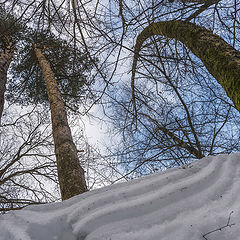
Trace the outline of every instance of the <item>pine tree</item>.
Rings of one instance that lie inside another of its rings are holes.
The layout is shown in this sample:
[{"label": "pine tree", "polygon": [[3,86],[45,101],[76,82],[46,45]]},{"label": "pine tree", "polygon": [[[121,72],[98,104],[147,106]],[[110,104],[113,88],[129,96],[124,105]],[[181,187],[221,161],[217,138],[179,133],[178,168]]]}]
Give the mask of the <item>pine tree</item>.
[{"label": "pine tree", "polygon": [[34,50],[45,79],[46,89],[50,105],[52,124],[53,134],[58,171],[59,182],[61,191],[61,195],[63,200],[84,192],[87,191],[84,175],[84,171],[79,164],[79,162],[77,154],[77,150],[72,138],[71,131],[68,124],[67,115],[64,103],[60,93],[56,79],[49,63],[43,53],[41,49],[34,45]]},{"label": "pine tree", "polygon": [[62,41],[49,34],[43,33],[36,35],[29,34],[29,36],[24,43],[24,47],[19,53],[18,62],[13,63],[12,74],[20,80],[17,82],[12,80],[10,84],[10,90],[18,93],[17,101],[23,104],[31,102],[35,102],[48,104],[49,102],[51,114],[53,135],[61,195],[63,200],[87,191],[84,175],[84,171],[80,165],[76,147],[73,141],[70,128],[68,124],[67,113],[65,107],[66,102],[72,101],[72,103],[79,104],[77,96],[82,96],[85,90],[85,87],[92,83],[86,74],[91,70],[91,65],[84,54],[70,45],[68,45],[66,41]]},{"label": "pine tree", "polygon": [[6,89],[7,79],[7,74],[8,70],[13,58],[14,52],[14,46],[17,41],[18,41],[20,34],[24,31],[22,26],[16,22],[16,21],[13,16],[10,15],[5,12],[3,8],[0,7],[0,125],[1,123],[1,119],[4,106],[4,97]]}]

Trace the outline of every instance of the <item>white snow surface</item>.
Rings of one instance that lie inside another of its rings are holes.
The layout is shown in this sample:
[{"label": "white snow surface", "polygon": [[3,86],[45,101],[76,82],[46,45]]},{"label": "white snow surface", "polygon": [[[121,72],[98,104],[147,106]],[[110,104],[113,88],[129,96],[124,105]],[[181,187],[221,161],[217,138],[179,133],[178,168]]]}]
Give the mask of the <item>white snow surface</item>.
[{"label": "white snow surface", "polygon": [[117,184],[83,194],[62,202],[28,207],[22,210],[16,211],[0,216],[0,240],[128,240],[236,240],[240,239],[240,153],[235,154],[206,157],[191,164],[180,168],[172,169],[149,176],[124,183]]}]

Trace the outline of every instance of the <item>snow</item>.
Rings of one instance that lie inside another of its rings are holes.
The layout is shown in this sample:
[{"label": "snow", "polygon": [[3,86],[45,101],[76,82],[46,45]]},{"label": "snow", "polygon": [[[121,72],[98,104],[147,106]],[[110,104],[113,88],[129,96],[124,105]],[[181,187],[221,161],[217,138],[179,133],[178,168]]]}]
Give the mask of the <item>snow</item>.
[{"label": "snow", "polygon": [[240,239],[240,153],[229,155],[209,156],[183,167],[169,170],[149,176],[124,183],[117,184],[83,194],[62,202],[28,207],[23,210],[11,212],[0,217],[0,240],[102,240],[182,240],[190,239],[199,240],[223,240]]}]

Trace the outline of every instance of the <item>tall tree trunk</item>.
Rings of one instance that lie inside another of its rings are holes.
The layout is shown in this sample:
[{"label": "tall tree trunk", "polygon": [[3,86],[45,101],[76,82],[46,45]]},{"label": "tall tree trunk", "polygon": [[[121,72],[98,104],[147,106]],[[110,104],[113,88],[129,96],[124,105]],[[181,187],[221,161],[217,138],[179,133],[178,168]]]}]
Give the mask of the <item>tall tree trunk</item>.
[{"label": "tall tree trunk", "polygon": [[235,49],[217,35],[206,29],[190,22],[178,21],[166,21],[153,23],[146,27],[139,35],[136,42],[132,70],[132,85],[133,101],[135,106],[134,81],[138,57],[143,43],[148,38],[155,35],[161,35],[169,38],[173,38],[182,42],[200,59],[208,70],[224,89],[229,97],[233,102],[236,108],[240,111],[240,52]]},{"label": "tall tree trunk", "polygon": [[79,160],[77,154],[77,150],[72,138],[71,132],[70,128],[68,124],[67,115],[64,103],[61,96],[56,79],[49,63],[43,54],[42,51],[35,46],[34,50],[37,57],[43,73],[46,84],[47,93],[50,105],[52,125],[54,142],[55,147],[55,151],[57,163],[58,175],[62,200],[64,200],[87,191],[87,188],[84,175],[84,171],[80,165]]},{"label": "tall tree trunk", "polygon": [[1,126],[2,111],[3,113],[4,105],[4,95],[6,90],[7,74],[8,69],[13,57],[13,47],[12,43],[9,43],[8,46],[7,45],[2,53],[0,53],[0,124]]}]

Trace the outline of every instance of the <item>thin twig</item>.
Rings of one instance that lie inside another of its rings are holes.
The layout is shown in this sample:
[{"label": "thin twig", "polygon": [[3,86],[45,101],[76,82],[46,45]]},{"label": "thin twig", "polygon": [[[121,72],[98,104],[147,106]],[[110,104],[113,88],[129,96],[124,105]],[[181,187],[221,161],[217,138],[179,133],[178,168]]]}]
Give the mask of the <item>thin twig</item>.
[{"label": "thin twig", "polygon": [[234,212],[235,211],[231,211],[229,215],[228,220],[226,224],[226,225],[223,226],[208,232],[205,234],[201,236],[206,240],[210,240],[207,238],[206,237],[206,236],[213,233],[213,232],[220,231],[225,228],[227,227],[231,227],[231,226],[235,225],[235,223],[231,224],[230,223],[231,216]]}]

